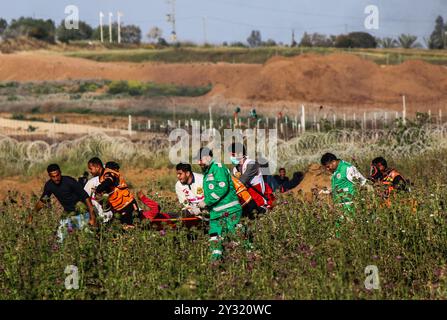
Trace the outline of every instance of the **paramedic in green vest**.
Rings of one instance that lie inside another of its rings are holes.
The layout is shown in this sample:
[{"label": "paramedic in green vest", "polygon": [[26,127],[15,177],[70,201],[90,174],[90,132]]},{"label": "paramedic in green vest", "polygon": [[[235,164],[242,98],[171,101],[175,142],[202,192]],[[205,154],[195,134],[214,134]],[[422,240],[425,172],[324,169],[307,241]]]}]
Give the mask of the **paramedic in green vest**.
[{"label": "paramedic in green vest", "polygon": [[[339,159],[335,155],[330,153],[325,153],[321,159],[321,165],[323,166],[332,173],[331,182],[332,195],[334,204],[342,208],[344,214],[352,216],[354,213],[354,209],[353,202],[358,186],[372,187],[366,184],[368,180],[360,173],[356,167],[349,163]],[[344,219],[343,214],[336,223],[336,227],[338,228]],[[335,236],[339,237],[339,232],[337,231]]]},{"label": "paramedic in green vest", "polygon": [[335,155],[330,153],[325,153],[321,159],[321,163],[326,169],[332,173],[331,184],[333,199],[334,203],[346,207],[351,207],[353,203],[353,199],[356,193],[357,185],[365,186],[367,179],[360,173],[356,167],[349,163],[339,159]]},{"label": "paramedic in green vest", "polygon": [[213,261],[222,259],[223,248],[222,243],[225,238],[235,236],[236,230],[239,226],[242,213],[242,208],[237,197],[229,170],[223,164],[219,163],[214,160],[212,150],[205,147],[200,149],[197,158],[204,174],[203,180],[204,200],[198,203],[199,208],[206,209],[210,212],[210,227],[209,231],[210,239],[211,258]]}]

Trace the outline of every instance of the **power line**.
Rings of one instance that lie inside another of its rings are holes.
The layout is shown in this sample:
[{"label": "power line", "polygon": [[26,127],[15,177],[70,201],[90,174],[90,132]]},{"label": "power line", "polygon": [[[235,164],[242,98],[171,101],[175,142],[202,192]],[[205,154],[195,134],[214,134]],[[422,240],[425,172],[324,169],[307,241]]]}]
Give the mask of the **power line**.
[{"label": "power line", "polygon": [[204,44],[207,44],[208,40],[207,42],[207,17],[203,17],[203,24],[204,40]]},{"label": "power line", "polygon": [[[250,8],[263,10],[271,12],[285,13],[288,14],[311,16],[331,17],[334,18],[341,18],[364,21],[364,17],[359,16],[339,15],[320,13],[301,11],[285,10],[281,9],[262,6],[249,4],[245,3],[234,3],[234,2],[218,0],[218,4],[225,4],[234,6]],[[380,18],[381,21],[405,22],[420,23],[430,23],[434,21],[432,20],[413,19],[407,18],[408,19],[391,18]]]},{"label": "power line", "polygon": [[[241,22],[215,17],[207,17],[211,20],[236,25],[240,25],[249,27],[253,28],[257,28],[262,29],[260,28],[271,29],[278,29],[287,30],[289,31],[291,27],[282,26],[262,25],[257,25]],[[294,27],[294,29],[299,30],[305,31],[306,30],[311,30],[325,28],[332,28],[344,26],[339,24],[337,25],[331,25],[319,26],[302,28],[298,28]]]}]

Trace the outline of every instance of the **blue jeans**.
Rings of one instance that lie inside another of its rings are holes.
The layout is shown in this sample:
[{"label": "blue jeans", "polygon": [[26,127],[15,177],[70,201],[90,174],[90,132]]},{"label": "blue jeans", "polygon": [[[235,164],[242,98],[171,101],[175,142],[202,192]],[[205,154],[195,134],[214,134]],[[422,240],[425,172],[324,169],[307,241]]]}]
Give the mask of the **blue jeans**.
[{"label": "blue jeans", "polygon": [[62,243],[65,238],[66,237],[68,232],[71,232],[77,229],[77,230],[81,230],[88,226],[90,216],[88,212],[85,212],[87,213],[75,215],[65,219],[60,220],[59,225],[57,232],[57,236],[59,244],[60,243]]}]

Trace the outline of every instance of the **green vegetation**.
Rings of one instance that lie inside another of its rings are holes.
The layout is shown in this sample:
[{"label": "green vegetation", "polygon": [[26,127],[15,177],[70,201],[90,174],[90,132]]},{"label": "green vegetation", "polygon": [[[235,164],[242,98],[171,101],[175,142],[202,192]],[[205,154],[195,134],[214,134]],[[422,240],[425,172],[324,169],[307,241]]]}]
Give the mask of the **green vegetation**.
[{"label": "green vegetation", "polygon": [[6,38],[16,38],[24,36],[51,43],[54,43],[55,35],[56,30],[54,22],[50,19],[45,20],[43,19],[36,19],[29,17],[21,17],[18,19],[13,19],[8,26],[7,22],[3,27],[2,35]]},{"label": "green vegetation", "polygon": [[142,49],[122,50],[82,51],[69,52],[65,55],[76,57],[89,59],[97,61],[110,62],[124,61],[137,63],[147,61],[170,63],[216,62],[241,63],[264,63],[269,59],[275,56],[291,57],[306,53],[321,54],[344,53],[350,53],[375,62],[379,64],[399,64],[408,60],[421,60],[435,64],[447,65],[447,53],[443,51],[433,51],[418,49],[405,50],[396,48],[382,49],[357,49],[341,48],[319,47],[270,47],[248,48],[225,47],[203,48],[192,48]]},{"label": "green vegetation", "polygon": [[[85,232],[71,233],[61,248],[56,245],[55,234],[58,224],[58,214],[49,208],[35,217],[32,225],[25,225],[25,218],[35,200],[11,192],[2,206],[0,221],[0,268],[4,275],[0,280],[0,299],[7,299],[440,299],[446,299],[447,271],[447,233],[445,179],[447,173],[445,149],[422,153],[414,157],[396,157],[389,160],[415,182],[412,192],[396,200],[391,208],[384,208],[373,194],[360,193],[355,217],[341,225],[341,238],[335,239],[335,222],[341,212],[323,203],[304,204],[290,196],[281,196],[274,211],[251,222],[245,221],[254,234],[253,243],[258,257],[246,252],[241,245],[235,248],[226,247],[226,261],[218,268],[212,268],[209,262],[208,237],[200,230],[193,230],[188,238],[186,230],[160,232],[143,228],[144,222],[135,229],[122,234],[116,224]],[[81,142],[75,149],[67,143],[65,153],[51,160],[60,161],[66,174],[80,174],[85,169],[79,159],[88,159],[92,154],[124,162],[123,173],[130,162],[143,148],[134,149],[137,153],[114,153],[112,149],[116,144],[103,144],[101,139]],[[66,290],[63,284],[67,275],[63,272],[68,265],[76,265],[80,274],[80,286],[78,290]],[[365,267],[376,264],[379,272],[380,290],[365,290]],[[149,191],[172,188],[172,181],[163,177],[157,181],[148,179]],[[155,197],[165,210],[176,210],[177,202]],[[361,157],[359,163],[367,163],[372,159]],[[39,173],[45,170],[40,166]]]},{"label": "green vegetation", "polygon": [[147,83],[136,81],[112,81],[108,86],[108,94],[127,94],[131,96],[140,96],[142,95],[154,97],[155,96],[191,96],[189,97],[201,96],[207,93],[212,89],[211,84],[206,87],[196,87],[178,86],[170,84],[159,84],[151,82]]},{"label": "green vegetation", "polygon": [[18,83],[14,82],[0,82],[0,95],[8,95],[7,101],[17,101],[20,96],[35,96],[65,93],[70,95],[70,100],[77,100],[82,98],[82,94],[87,93],[93,93],[104,87],[107,87],[107,94],[103,94],[95,96],[96,99],[104,99],[109,98],[113,95],[146,96],[149,97],[172,96],[185,96],[194,97],[204,95],[212,89],[211,85],[200,87],[178,86],[171,84],[160,84],[152,82],[128,81],[90,80],[74,80],[72,81],[59,81]]}]

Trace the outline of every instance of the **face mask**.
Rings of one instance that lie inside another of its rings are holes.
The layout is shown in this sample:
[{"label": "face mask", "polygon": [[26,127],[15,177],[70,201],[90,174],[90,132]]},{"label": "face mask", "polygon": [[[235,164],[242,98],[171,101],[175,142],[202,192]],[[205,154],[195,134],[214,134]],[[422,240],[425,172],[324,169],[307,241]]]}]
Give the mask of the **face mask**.
[{"label": "face mask", "polygon": [[239,159],[236,157],[231,156],[230,159],[232,164],[234,165],[238,165],[239,163]]},{"label": "face mask", "polygon": [[380,179],[382,175],[381,173],[376,166],[372,165],[371,164],[370,172],[370,176],[371,178],[376,180]]}]

